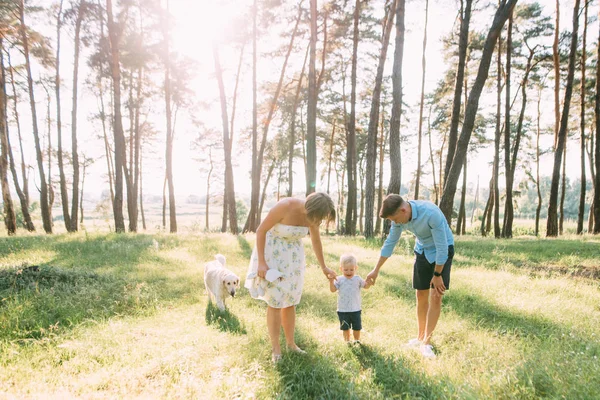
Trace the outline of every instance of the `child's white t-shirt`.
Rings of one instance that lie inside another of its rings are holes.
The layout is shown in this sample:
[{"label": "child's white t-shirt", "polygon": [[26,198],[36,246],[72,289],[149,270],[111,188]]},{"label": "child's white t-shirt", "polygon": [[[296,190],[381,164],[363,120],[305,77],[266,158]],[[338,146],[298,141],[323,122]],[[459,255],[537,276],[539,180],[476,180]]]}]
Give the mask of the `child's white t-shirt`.
[{"label": "child's white t-shirt", "polygon": [[334,285],[338,290],[338,307],[337,311],[342,312],[352,312],[361,311],[361,300],[360,289],[365,287],[366,283],[361,277],[356,275],[349,279],[342,275],[335,280]]}]

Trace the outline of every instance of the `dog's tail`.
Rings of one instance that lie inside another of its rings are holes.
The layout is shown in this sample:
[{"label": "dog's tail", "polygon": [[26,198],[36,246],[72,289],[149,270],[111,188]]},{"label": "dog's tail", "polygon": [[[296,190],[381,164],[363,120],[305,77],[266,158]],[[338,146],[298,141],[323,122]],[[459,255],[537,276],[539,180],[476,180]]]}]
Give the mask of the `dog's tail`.
[{"label": "dog's tail", "polygon": [[215,259],[219,261],[223,267],[226,263],[226,257],[221,254],[217,254],[216,256],[215,254]]}]

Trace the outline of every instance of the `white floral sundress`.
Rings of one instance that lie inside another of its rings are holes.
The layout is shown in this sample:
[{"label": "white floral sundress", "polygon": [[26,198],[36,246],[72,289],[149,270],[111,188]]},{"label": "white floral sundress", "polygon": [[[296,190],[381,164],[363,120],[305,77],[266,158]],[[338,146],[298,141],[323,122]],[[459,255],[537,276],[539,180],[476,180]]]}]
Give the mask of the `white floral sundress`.
[{"label": "white floral sundress", "polygon": [[258,265],[258,259],[256,247],[254,248],[251,258],[246,279],[245,285],[253,298],[263,300],[272,308],[284,308],[297,305],[300,301],[304,282],[305,262],[304,250],[302,239],[308,232],[308,227],[287,225],[279,223],[267,232],[264,251],[266,263],[270,269],[276,269],[282,273],[282,277],[274,282],[270,282],[256,276]]}]

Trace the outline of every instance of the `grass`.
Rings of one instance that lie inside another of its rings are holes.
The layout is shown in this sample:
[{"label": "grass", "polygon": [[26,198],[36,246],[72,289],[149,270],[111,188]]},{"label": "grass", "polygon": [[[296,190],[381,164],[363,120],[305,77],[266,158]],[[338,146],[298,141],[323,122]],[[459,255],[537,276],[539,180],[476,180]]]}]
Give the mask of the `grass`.
[{"label": "grass", "polygon": [[[80,233],[73,235],[26,235],[0,239],[0,398],[152,398],[363,399],[416,398],[439,399],[530,399],[545,398],[596,399],[600,390],[600,250],[600,238],[591,236],[536,239],[521,237],[510,240],[483,239],[475,236],[458,237],[450,293],[445,297],[442,317],[434,338],[437,360],[425,360],[402,344],[415,335],[414,292],[411,288],[412,240],[403,238],[381,273],[377,285],[363,293],[363,347],[346,347],[337,324],[336,295],[331,293],[305,238],[308,265],[302,302],[297,309],[297,342],[309,352],[305,355],[286,353],[281,363],[272,366],[265,322],[265,306],[242,289],[224,313],[207,303],[202,277],[202,264],[218,252],[226,254],[229,266],[243,278],[254,243],[254,236],[196,233],[165,235]],[[353,251],[357,256],[363,278],[378,259],[379,242],[326,235],[323,239],[326,262],[335,269],[341,252]]]}]

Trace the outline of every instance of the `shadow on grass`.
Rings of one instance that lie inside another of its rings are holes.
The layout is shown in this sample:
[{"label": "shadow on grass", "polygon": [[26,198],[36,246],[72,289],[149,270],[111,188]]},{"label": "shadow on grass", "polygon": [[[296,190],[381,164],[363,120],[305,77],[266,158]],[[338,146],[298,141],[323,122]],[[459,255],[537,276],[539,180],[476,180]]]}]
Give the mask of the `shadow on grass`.
[{"label": "shadow on grass", "polygon": [[[82,323],[92,321],[101,321],[115,316],[134,315],[149,315],[160,307],[160,303],[166,300],[194,302],[198,284],[194,282],[194,275],[183,275],[179,272],[181,264],[162,256],[156,251],[152,235],[136,234],[76,234],[69,235],[18,237],[0,239],[0,257],[12,254],[14,266],[0,268],[0,323],[5,329],[0,329],[0,338],[19,342],[56,335],[72,329]],[[28,269],[28,265],[36,261],[40,264],[37,270]]]},{"label": "shadow on grass", "polygon": [[219,310],[212,302],[208,302],[205,314],[206,322],[207,324],[216,326],[220,331],[238,334],[246,334],[247,332],[242,323],[237,316],[233,314],[227,309],[223,311]]},{"label": "shadow on grass", "polygon": [[351,348],[353,354],[360,364],[362,368],[370,370],[373,382],[378,387],[382,398],[386,399],[393,398],[412,398],[438,399],[444,397],[442,393],[445,391],[454,392],[451,389],[452,383],[449,381],[440,381],[439,377],[434,380],[422,374],[414,372],[401,357],[381,354],[377,349],[367,345],[363,345]]},{"label": "shadow on grass", "polygon": [[275,366],[280,379],[275,389],[277,393],[276,399],[364,399],[372,397],[366,389],[356,382],[356,377],[352,370],[341,368],[330,358],[323,355],[317,350],[317,346],[308,335],[303,332],[297,332],[298,343],[307,350],[307,354],[300,354],[289,352],[284,353],[283,357]]}]

